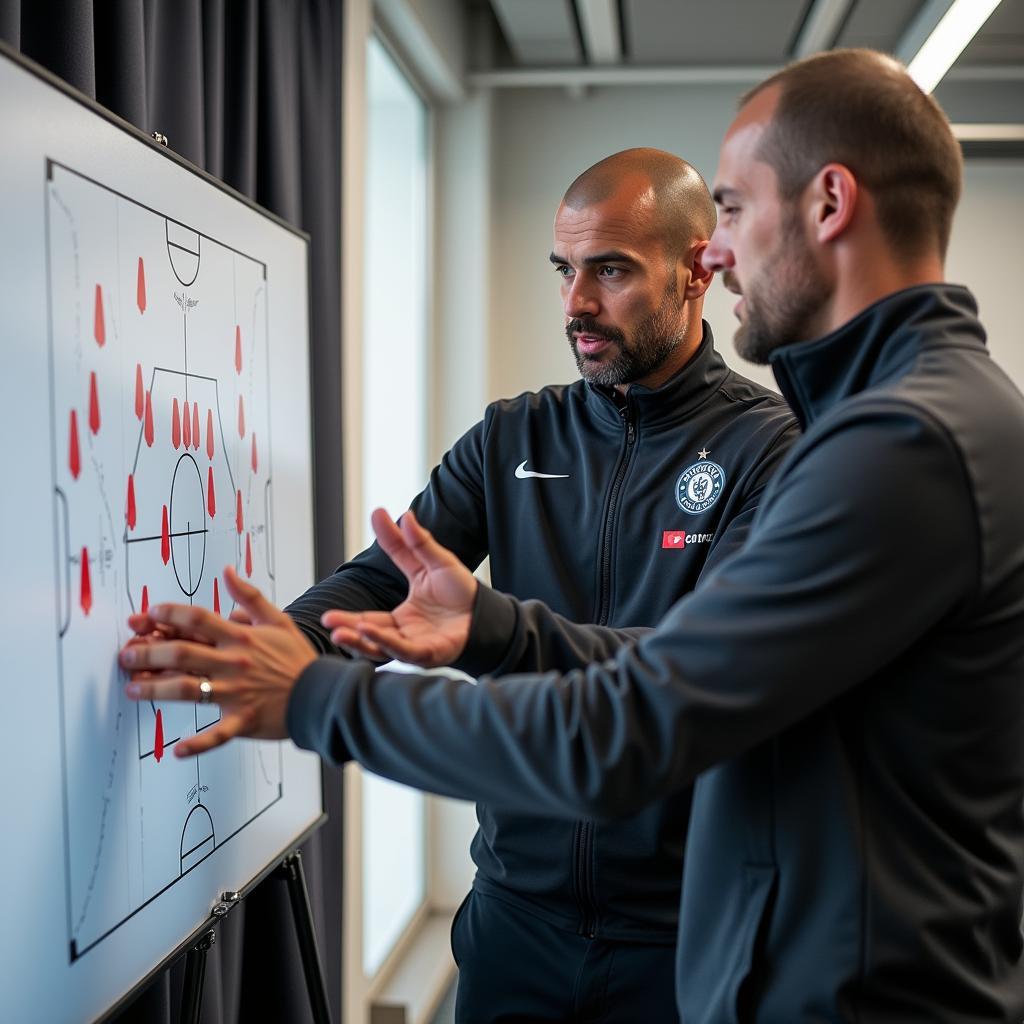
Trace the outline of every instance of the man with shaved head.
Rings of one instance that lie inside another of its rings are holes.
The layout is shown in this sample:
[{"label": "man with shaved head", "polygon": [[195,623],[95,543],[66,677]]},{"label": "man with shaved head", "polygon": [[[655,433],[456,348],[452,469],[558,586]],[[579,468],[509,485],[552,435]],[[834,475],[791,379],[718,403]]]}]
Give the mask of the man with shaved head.
[{"label": "man with shaved head", "polygon": [[[421,521],[471,569],[489,555],[493,585],[522,599],[538,598],[573,621],[650,627],[715,564],[742,544],[768,478],[796,433],[793,418],[779,396],[732,372],[719,357],[701,311],[711,275],[700,261],[715,224],[715,207],[703,179],[687,162],[662,150],[632,149],[603,159],[573,181],[556,212],[551,258],[562,290],[566,334],[583,380],[492,403],[482,420],[451,448],[411,506]],[[477,878],[453,928],[453,948],[460,967],[457,1017],[474,1024],[495,1020],[559,1021],[601,1015],[608,1023],[671,1019],[680,870],[690,792],[687,787],[624,822],[565,821],[478,805],[480,827],[472,845]],[[288,610],[319,652],[338,653],[319,619],[328,608],[393,608],[407,596],[407,581],[376,544],[299,598]]]}]

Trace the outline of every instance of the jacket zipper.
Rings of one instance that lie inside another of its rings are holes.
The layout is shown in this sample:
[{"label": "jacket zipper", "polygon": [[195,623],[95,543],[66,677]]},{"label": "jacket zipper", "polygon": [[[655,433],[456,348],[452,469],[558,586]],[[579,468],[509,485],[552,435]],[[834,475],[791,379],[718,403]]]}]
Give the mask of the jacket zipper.
[{"label": "jacket zipper", "polygon": [[[621,487],[629,465],[636,438],[636,428],[627,403],[619,410],[626,430],[625,446],[611,486],[608,508],[603,530],[598,612],[596,619],[597,624],[606,626],[610,611],[610,582],[612,542]],[[594,822],[590,820],[580,820],[575,823],[573,848],[576,885],[582,917],[577,933],[589,938],[595,938],[598,918],[596,899],[593,891],[592,856]]]}]

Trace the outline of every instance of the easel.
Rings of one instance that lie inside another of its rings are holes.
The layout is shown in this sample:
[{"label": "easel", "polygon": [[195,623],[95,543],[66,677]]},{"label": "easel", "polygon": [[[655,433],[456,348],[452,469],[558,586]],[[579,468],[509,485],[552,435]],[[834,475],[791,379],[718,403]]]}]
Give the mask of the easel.
[{"label": "easel", "polygon": [[[296,850],[287,856],[273,872],[274,877],[287,883],[314,1024],[332,1024],[322,966],[317,946],[300,851]],[[207,954],[215,941],[215,932],[211,929],[187,952],[180,1018],[180,1024],[199,1024]],[[214,917],[222,918],[241,901],[241,893],[225,892],[213,910]]]}]

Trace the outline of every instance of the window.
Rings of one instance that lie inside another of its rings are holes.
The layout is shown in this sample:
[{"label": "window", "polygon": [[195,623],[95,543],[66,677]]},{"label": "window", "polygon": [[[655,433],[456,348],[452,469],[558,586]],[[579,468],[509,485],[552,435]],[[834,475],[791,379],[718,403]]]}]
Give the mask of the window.
[{"label": "window", "polygon": [[[426,278],[428,187],[428,108],[379,39],[370,38],[367,55],[368,110],[366,168],[364,323],[363,523],[366,544],[373,540],[369,525],[370,510],[381,505],[397,516],[426,481],[428,307]],[[363,969],[368,976],[375,973],[423,901],[425,882],[425,815],[423,794],[366,774],[363,779]]]}]

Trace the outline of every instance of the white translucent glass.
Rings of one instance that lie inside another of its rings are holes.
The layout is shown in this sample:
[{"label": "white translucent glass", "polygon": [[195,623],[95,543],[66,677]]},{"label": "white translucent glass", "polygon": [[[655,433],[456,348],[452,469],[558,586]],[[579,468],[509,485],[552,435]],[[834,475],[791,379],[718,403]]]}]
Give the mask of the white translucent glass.
[{"label": "white translucent glass", "polygon": [[[363,536],[366,544],[372,540],[368,514],[381,505],[397,516],[425,482],[427,315],[426,295],[427,153],[427,108],[385,48],[374,38],[368,48],[368,128],[365,224],[364,346]],[[424,898],[425,872],[424,798],[420,793],[368,775],[363,780],[363,965],[368,976],[378,969]]]}]

